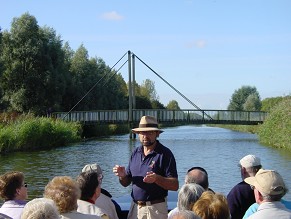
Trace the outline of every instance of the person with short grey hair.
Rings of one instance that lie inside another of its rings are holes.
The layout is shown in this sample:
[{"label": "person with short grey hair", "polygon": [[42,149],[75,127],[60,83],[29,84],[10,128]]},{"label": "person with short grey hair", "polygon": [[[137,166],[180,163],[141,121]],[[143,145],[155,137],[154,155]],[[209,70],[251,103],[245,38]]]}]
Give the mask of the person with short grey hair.
[{"label": "person with short grey hair", "polygon": [[178,212],[186,210],[192,210],[192,208],[194,204],[199,198],[205,190],[203,187],[195,183],[191,183],[187,184],[184,184],[179,191],[178,196],[178,202],[177,207],[170,211],[168,215],[168,219],[172,218],[175,213]]},{"label": "person with short grey hair", "polygon": [[193,211],[187,210],[183,210],[181,211],[176,212],[172,215],[172,219],[201,219],[200,217],[196,215]]},{"label": "person with short grey hair", "polygon": [[59,219],[60,217],[57,207],[54,202],[53,200],[46,198],[35,198],[27,203],[24,208],[21,217],[21,219]]}]

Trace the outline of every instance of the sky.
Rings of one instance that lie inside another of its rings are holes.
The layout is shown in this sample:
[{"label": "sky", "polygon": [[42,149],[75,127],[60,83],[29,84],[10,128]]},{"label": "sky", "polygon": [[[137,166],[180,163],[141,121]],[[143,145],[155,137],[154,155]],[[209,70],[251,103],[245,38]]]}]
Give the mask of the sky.
[{"label": "sky", "polygon": [[[71,48],[75,51],[82,45],[87,49],[90,57],[102,58],[109,67],[113,67],[117,63],[115,70],[119,69],[126,60],[126,55],[119,63],[118,61],[127,51],[131,51],[176,89],[201,109],[226,109],[233,93],[243,86],[255,86],[262,100],[266,98],[291,95],[291,0],[285,0],[164,0],[150,0],[144,1],[122,0],[86,0],[82,1],[72,0],[28,0],[24,1],[14,0],[1,0],[0,25],[2,30],[10,30],[13,18],[17,18],[27,12],[35,17],[41,27],[47,26],[53,28],[64,42],[68,42]],[[192,105],[182,97],[141,62],[136,58],[135,65],[135,78],[138,84],[142,84],[143,80],[150,79],[155,83],[155,87],[160,102],[166,105],[172,100],[177,100],[181,109],[193,109]],[[127,64],[119,70],[125,81],[128,81],[128,65]]]}]

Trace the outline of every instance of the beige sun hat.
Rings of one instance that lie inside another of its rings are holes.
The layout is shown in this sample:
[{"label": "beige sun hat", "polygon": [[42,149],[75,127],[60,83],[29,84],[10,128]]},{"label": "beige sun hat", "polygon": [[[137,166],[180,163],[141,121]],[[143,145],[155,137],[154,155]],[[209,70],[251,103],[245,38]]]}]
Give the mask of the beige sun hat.
[{"label": "beige sun hat", "polygon": [[134,133],[144,131],[159,131],[161,133],[164,131],[158,128],[158,123],[156,118],[152,116],[143,116],[140,121],[139,126],[140,127],[136,128],[132,129],[132,130]]},{"label": "beige sun hat", "polygon": [[92,171],[96,171],[98,174],[102,174],[102,170],[100,166],[96,163],[92,164],[89,164],[85,165],[83,169],[82,168],[82,172]]},{"label": "beige sun hat", "polygon": [[280,194],[284,195],[286,192],[286,187],[284,182],[283,179],[279,173],[274,170],[268,170],[260,169],[255,176],[246,178],[244,181],[249,184],[255,187],[257,190],[266,195],[280,195]]}]

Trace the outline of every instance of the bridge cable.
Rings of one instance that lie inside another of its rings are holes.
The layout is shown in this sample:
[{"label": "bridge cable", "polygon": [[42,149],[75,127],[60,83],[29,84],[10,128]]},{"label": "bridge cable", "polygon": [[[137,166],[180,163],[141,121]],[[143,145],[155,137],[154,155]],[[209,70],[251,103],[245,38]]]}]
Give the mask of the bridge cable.
[{"label": "bridge cable", "polygon": [[[115,64],[111,67],[109,71],[98,80],[87,92],[72,108],[61,118],[64,119],[65,119],[70,112],[86,97],[99,83],[102,79],[110,73],[111,73],[112,70],[128,53],[126,52]],[[125,63],[122,65],[123,66]]]},{"label": "bridge cable", "polygon": [[121,68],[129,61],[127,59],[116,72],[108,79],[107,80],[102,86],[102,87],[106,85],[112,78],[112,77],[116,75]]},{"label": "bridge cable", "polygon": [[201,109],[190,100],[178,90],[174,87],[162,77],[155,71],[143,61],[137,56],[134,54],[136,58],[140,61],[147,67],[162,80],[175,91],[180,95],[189,103],[197,109],[206,115],[209,119],[213,120],[213,118],[207,114],[206,114],[204,110]]}]

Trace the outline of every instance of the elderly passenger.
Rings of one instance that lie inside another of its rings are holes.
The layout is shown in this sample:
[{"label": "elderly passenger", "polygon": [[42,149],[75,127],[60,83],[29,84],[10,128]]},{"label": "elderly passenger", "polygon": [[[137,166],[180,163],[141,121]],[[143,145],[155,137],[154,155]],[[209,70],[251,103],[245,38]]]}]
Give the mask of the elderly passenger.
[{"label": "elderly passenger", "polygon": [[223,195],[218,193],[214,193],[210,191],[207,191],[203,193],[199,199],[194,205],[192,209],[195,213],[203,219],[230,219],[230,213],[226,197]]},{"label": "elderly passenger", "polygon": [[180,211],[187,210],[192,210],[192,208],[194,204],[199,198],[205,190],[204,189],[203,187],[199,185],[194,183],[189,183],[191,184],[184,184],[179,191],[178,196],[178,206],[169,212],[168,217],[168,219],[171,219],[175,213]]},{"label": "elderly passenger", "polygon": [[35,198],[27,203],[24,208],[22,214],[21,219],[58,219],[60,218],[58,210],[53,200],[45,198]]},{"label": "elderly passenger", "polygon": [[78,207],[77,211],[86,214],[90,214],[99,216],[103,219],[109,219],[109,217],[104,213],[103,209],[100,208],[95,205],[96,199],[100,196],[101,190],[101,181],[102,179],[100,174],[99,174],[95,171],[89,171],[85,172],[82,172],[77,178],[77,182],[81,191],[81,198],[77,201],[78,205]]},{"label": "elderly passenger", "polygon": [[21,172],[16,171],[12,171],[4,174],[0,176],[0,197],[5,201],[1,208],[0,209],[0,213],[1,213],[15,219],[20,219],[21,215],[21,214],[26,203],[27,196],[27,185],[24,181],[24,174]]},{"label": "elderly passenger", "polygon": [[188,210],[181,210],[183,211],[176,212],[173,214],[172,219],[201,219],[198,215],[194,215],[196,214],[192,211]]},{"label": "elderly passenger", "polygon": [[56,204],[61,215],[61,218],[66,219],[99,219],[102,218],[94,215],[83,214],[78,212],[77,211],[77,200],[80,198],[81,192],[77,183],[77,182],[70,177],[66,176],[57,176],[59,177],[54,177],[47,185],[45,188],[44,197],[52,199]]},{"label": "elderly passenger", "polygon": [[288,190],[281,175],[277,171],[273,170],[266,170],[260,169],[255,176],[249,177],[245,179],[245,182],[252,186],[254,193],[256,201],[259,205],[257,212],[251,215],[248,219],[262,219],[260,218],[269,219],[277,218],[284,219],[291,219],[291,211],[288,209],[280,202],[282,198],[288,191]]}]

